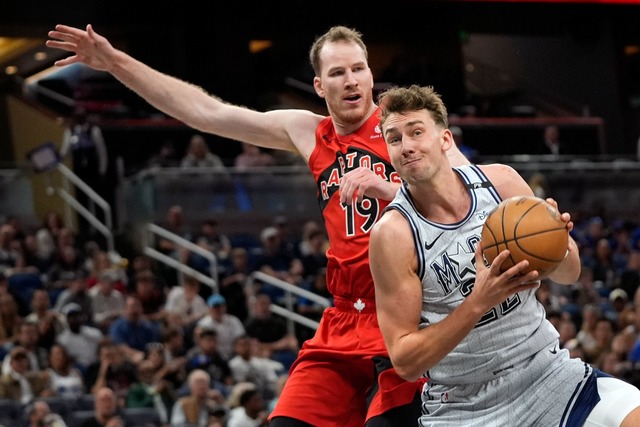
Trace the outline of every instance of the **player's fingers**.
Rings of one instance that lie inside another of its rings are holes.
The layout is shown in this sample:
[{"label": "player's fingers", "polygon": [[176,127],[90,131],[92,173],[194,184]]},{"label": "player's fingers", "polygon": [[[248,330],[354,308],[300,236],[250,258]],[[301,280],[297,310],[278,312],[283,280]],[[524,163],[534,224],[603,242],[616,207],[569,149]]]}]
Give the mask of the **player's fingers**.
[{"label": "player's fingers", "polygon": [[[498,276],[503,273],[501,273],[501,267],[503,263],[510,255],[510,254],[509,250],[503,250],[495,257],[489,268],[492,274]],[[510,268],[512,269],[516,267],[515,266]]]},{"label": "player's fingers", "polygon": [[67,58],[55,61],[54,64],[56,66],[64,66],[72,64],[79,62],[79,59],[77,55],[74,55]]}]

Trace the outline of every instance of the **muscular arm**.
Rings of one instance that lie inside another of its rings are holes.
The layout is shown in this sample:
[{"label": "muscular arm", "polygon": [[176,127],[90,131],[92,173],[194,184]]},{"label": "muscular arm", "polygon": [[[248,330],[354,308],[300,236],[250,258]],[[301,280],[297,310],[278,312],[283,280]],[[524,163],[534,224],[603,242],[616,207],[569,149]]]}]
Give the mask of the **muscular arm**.
[{"label": "muscular arm", "polygon": [[72,52],[72,56],[55,62],[58,67],[80,62],[98,70],[109,72],[122,83],[156,108],[196,129],[224,137],[265,147],[299,152],[307,160],[315,144],[315,127],[322,117],[306,110],[277,110],[264,113],[229,104],[207,93],[201,88],[189,83],[159,72],[112,46],[108,40],[94,31],[91,25],[88,25],[86,31],[63,25],[57,25],[54,31],[50,31],[46,46]]},{"label": "muscular arm", "polygon": [[415,380],[436,364],[458,345],[474,327],[484,313],[514,293],[535,287],[535,284],[528,283],[537,273],[532,273],[512,279],[529,263],[523,262],[500,274],[499,266],[508,256],[507,250],[501,253],[490,268],[485,268],[479,248],[476,252],[476,262],[477,266],[476,281],[473,291],[450,315],[440,322],[418,330],[422,305],[422,283],[417,274],[417,261],[412,234],[407,222],[401,214],[395,211],[389,211],[372,230],[369,250],[371,270],[374,278],[378,321],[392,362],[399,375],[409,381]]},{"label": "muscular arm", "polygon": [[[503,199],[521,195],[534,196],[533,192],[528,183],[511,167],[506,165],[494,164],[480,167],[494,184],[498,192]],[[579,250],[576,243],[573,238],[569,235],[568,248],[568,252],[565,259],[560,265],[549,277],[553,281],[560,284],[573,284],[578,280],[581,269],[581,264],[579,256]],[[573,223],[568,212],[561,213],[562,219],[566,222],[568,231],[571,232],[573,228]],[[545,200],[558,209],[557,201],[549,198]]]}]

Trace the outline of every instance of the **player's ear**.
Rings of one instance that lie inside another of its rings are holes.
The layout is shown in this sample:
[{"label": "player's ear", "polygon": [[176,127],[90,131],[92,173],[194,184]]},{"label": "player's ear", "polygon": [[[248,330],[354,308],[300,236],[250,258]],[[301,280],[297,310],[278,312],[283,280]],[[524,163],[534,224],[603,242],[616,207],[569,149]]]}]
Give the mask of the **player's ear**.
[{"label": "player's ear", "polygon": [[324,98],[324,90],[322,86],[322,82],[320,77],[316,76],[315,76],[313,81],[313,85],[316,92],[319,97]]},{"label": "player's ear", "polygon": [[454,141],[453,136],[450,130],[448,129],[444,129],[441,134],[441,145],[442,151],[446,151],[450,149],[453,145]]}]

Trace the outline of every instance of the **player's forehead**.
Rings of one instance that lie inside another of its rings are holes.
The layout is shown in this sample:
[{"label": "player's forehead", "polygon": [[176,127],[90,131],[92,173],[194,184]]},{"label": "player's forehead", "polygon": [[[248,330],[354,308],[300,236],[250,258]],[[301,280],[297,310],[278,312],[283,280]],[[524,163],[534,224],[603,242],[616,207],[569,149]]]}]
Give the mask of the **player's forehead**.
[{"label": "player's forehead", "polygon": [[323,74],[329,70],[335,68],[351,68],[358,65],[364,66],[368,66],[366,54],[360,45],[351,41],[334,41],[336,42],[327,41],[322,47],[319,53],[320,64],[321,70]]},{"label": "player's forehead", "polygon": [[383,133],[401,132],[405,129],[409,128],[413,128],[417,126],[428,127],[435,127],[435,122],[429,112],[425,109],[413,110],[401,112],[395,112],[388,115],[383,123]]}]

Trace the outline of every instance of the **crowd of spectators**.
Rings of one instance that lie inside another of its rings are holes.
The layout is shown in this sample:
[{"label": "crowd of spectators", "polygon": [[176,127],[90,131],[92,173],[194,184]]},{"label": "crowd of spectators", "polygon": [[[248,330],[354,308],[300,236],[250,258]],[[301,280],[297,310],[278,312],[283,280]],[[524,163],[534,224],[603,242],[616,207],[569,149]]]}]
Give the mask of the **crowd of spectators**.
[{"label": "crowd of spectators", "polygon": [[[325,275],[327,240],[321,225],[311,220],[298,230],[291,230],[286,217],[277,217],[256,236],[257,246],[235,245],[213,219],[199,224],[186,224],[181,206],[172,206],[167,213],[167,229],[213,252],[218,259],[218,290],[202,284],[196,277],[165,269],[144,254],[135,254],[127,265],[117,261],[92,241],[79,241],[56,212],[47,213],[41,225],[26,226],[17,218],[6,218],[0,225],[0,358],[3,364],[0,379],[0,400],[13,400],[23,405],[23,421],[45,410],[39,403],[57,397],[73,401],[83,398],[114,400],[113,417],[120,417],[127,408],[153,408],[161,425],[226,426],[261,425],[272,406],[303,341],[314,332],[304,325],[291,330],[283,318],[271,312],[270,304],[287,305],[287,293],[265,281],[246,280],[255,270],[329,299]],[[580,280],[571,286],[561,286],[545,279],[536,294],[560,333],[561,344],[579,357],[608,373],[640,386],[640,224],[592,217],[577,222],[572,233],[580,248],[583,266]],[[207,275],[210,270],[208,260],[160,239],[157,249]],[[293,305],[296,313],[318,321],[324,306],[298,296]],[[106,425],[96,418],[91,425]]]},{"label": "crowd of spectators", "polygon": [[[0,401],[12,400],[22,405],[24,424],[41,412],[56,415],[52,397],[72,402],[91,397],[97,415],[83,425],[105,425],[113,416],[122,422],[125,409],[141,407],[154,408],[162,425],[250,425],[261,425],[272,406],[302,343],[313,331],[303,326],[291,330],[283,318],[270,312],[271,303],[284,304],[284,293],[262,281],[247,282],[251,272],[258,271],[329,298],[324,275],[327,239],[320,225],[311,220],[297,239],[284,217],[278,217],[257,236],[253,247],[233,246],[231,239],[219,230],[216,221],[210,219],[200,224],[186,224],[180,205],[167,211],[168,230],[216,254],[218,265],[218,290],[202,284],[195,276],[175,273],[140,252],[124,264],[92,241],[80,241],[57,212],[46,213],[42,224],[26,225],[14,217],[4,219],[0,225],[0,359],[3,365],[0,380]],[[160,239],[156,249],[207,275],[210,271],[209,260]],[[300,298],[294,305],[300,314],[318,320],[322,309],[307,299]],[[110,416],[98,414],[97,407],[99,400],[108,402],[112,395],[116,403]],[[0,423],[15,424],[10,418],[0,414]],[[55,419],[61,422],[69,417],[71,410]]]}]

